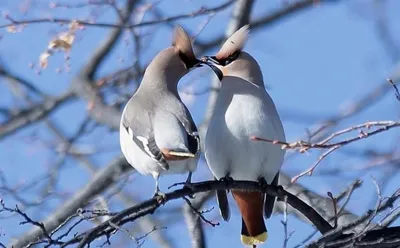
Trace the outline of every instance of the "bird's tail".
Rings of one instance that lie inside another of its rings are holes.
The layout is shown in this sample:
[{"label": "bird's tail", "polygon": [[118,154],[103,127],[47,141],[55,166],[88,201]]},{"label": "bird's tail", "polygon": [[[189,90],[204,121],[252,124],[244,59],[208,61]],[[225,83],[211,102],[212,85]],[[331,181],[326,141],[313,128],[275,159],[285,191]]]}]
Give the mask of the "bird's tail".
[{"label": "bird's tail", "polygon": [[249,245],[254,247],[257,245],[265,242],[268,236],[266,227],[264,222],[263,213],[264,198],[262,192],[250,192],[238,191],[234,190],[232,194],[237,204],[242,216],[242,221],[241,240],[244,245]]}]

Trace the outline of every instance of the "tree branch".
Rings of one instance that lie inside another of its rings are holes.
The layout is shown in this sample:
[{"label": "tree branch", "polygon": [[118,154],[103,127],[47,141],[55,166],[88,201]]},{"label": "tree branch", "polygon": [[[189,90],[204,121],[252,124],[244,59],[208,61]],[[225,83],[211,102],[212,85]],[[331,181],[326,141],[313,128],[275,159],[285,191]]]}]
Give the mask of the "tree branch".
[{"label": "tree branch", "polygon": [[[284,7],[278,10],[271,13],[267,13],[265,16],[257,18],[256,20],[247,22],[240,26],[239,28],[245,24],[249,23],[252,31],[253,32],[261,28],[265,28],[266,27],[271,26],[285,18],[289,17],[302,11],[306,10],[316,4],[317,0],[302,0],[300,1],[295,1],[285,4]],[[199,48],[198,50],[202,53],[208,50],[217,46],[226,40],[227,36],[223,35],[210,40],[212,41],[205,42],[198,40],[195,41],[195,45]],[[317,4],[334,3],[338,2],[342,0],[319,0]]]},{"label": "tree branch", "polygon": [[[57,228],[61,224],[70,216],[75,214],[78,209],[85,206],[89,201],[109,187],[119,181],[121,176],[126,172],[132,168],[123,157],[118,157],[103,169],[94,175],[89,183],[80,191],[60,206],[55,212],[50,215],[42,222],[46,230],[50,232]],[[35,227],[22,235],[13,242],[9,247],[23,247],[41,237],[44,234],[40,228]]]},{"label": "tree branch", "polygon": [[26,109],[19,110],[17,113],[11,114],[8,120],[0,124],[0,140],[12,134],[25,127],[42,119],[46,117],[61,106],[69,101],[74,99],[74,93],[69,91],[56,98],[48,98],[44,100],[40,103],[34,105]]},{"label": "tree branch", "polygon": [[108,38],[104,42],[95,52],[87,64],[86,64],[81,73],[81,76],[85,75],[84,76],[91,80],[93,80],[95,74],[99,65],[103,62],[105,58],[110,52],[121,36],[124,30],[123,26],[128,22],[135,6],[139,1],[137,0],[126,0],[125,13],[122,20],[120,20],[120,27],[111,31]]},{"label": "tree branch", "polygon": [[259,183],[251,181],[219,181],[211,180],[192,184],[190,189],[187,187],[167,193],[164,201],[160,201],[156,198],[151,199],[140,204],[129,208],[122,211],[105,222],[90,230],[82,234],[77,236],[64,244],[63,246],[65,246],[79,242],[79,247],[81,248],[90,243],[96,238],[110,233],[115,231],[114,227],[110,226],[110,222],[120,226],[128,222],[131,222],[145,215],[154,213],[159,207],[172,200],[179,199],[196,193],[227,189],[234,190],[257,191],[266,193],[277,197],[282,200],[286,199],[288,204],[295,208],[310,220],[322,234],[334,229],[333,227],[311,207],[292,194],[286,191],[280,186],[277,187],[268,185],[261,187]]},{"label": "tree branch", "polygon": [[[203,224],[198,215],[192,211],[189,205],[184,205],[183,210],[187,227],[191,236],[192,246],[194,248],[205,248],[206,244],[204,235]],[[203,206],[205,202],[206,202],[214,197],[214,192],[208,192],[196,194],[196,197],[191,203],[194,208],[199,209]]]}]

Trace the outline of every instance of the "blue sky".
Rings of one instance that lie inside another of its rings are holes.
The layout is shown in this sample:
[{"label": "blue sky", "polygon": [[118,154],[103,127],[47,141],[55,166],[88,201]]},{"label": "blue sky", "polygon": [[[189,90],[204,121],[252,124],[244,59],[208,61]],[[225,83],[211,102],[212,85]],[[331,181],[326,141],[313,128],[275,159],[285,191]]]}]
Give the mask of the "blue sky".
[{"label": "blue sky", "polygon": [[[346,109],[352,103],[381,84],[393,71],[395,66],[384,46],[375,25],[376,7],[373,2],[357,0],[321,5],[308,9],[272,25],[252,33],[245,49],[257,59],[263,71],[265,82],[282,118],[288,141],[294,141],[306,136],[306,129],[311,129],[323,120]],[[49,67],[38,76],[28,63],[36,62],[52,37],[63,29],[53,24],[28,25],[21,33],[11,34],[0,28],[0,60],[7,68],[32,82],[46,93],[57,96],[69,87],[72,78],[93,52],[95,48],[108,33],[108,29],[89,27],[79,33],[71,51],[71,72],[58,74],[55,69],[64,64],[62,53],[50,58]],[[41,122],[3,140],[0,144],[0,168],[6,176],[9,183],[13,185],[23,184],[36,176],[43,175],[56,162],[57,154],[48,148],[54,146],[54,137]],[[357,178],[364,179],[363,187],[356,192],[348,206],[350,210],[360,215],[367,209],[373,207],[376,197],[371,178],[381,181],[381,176],[386,173],[394,174],[382,193],[387,196],[397,189],[400,177],[392,167],[384,166],[376,169],[346,172],[340,175],[317,175],[325,169],[340,168],[352,168],[363,164],[364,160],[339,151],[333,154],[321,163],[314,176],[301,178],[300,183],[323,195],[328,191],[338,193]],[[3,14],[8,13],[15,19],[30,19],[50,16],[81,19],[88,15],[88,8],[66,10],[48,8],[48,1],[32,1],[37,6],[32,6],[26,14],[21,13],[19,1],[8,1],[0,3],[0,9]],[[398,120],[400,105],[392,91],[365,111],[340,123],[338,129],[373,120]],[[99,128],[93,133],[78,142],[84,146],[94,146],[104,152],[89,159],[100,167],[106,165],[114,156],[120,153],[117,133],[110,133],[107,128]],[[223,223],[218,227],[205,226],[208,247],[218,247],[223,244],[232,247],[240,247],[240,218],[234,206],[234,214],[229,223]],[[72,135],[86,116],[86,104],[80,101],[65,105],[49,118],[61,127],[67,135]],[[68,159],[62,168],[58,190],[66,193],[66,197],[83,187],[90,177],[74,160]],[[144,40],[146,49],[140,60],[145,64],[160,50],[170,45],[171,29],[165,26],[143,28],[141,32],[158,32]],[[102,66],[97,75],[102,76],[132,64],[134,57],[131,42],[127,47],[121,41]],[[349,146],[350,151],[376,150],[381,151],[392,149],[398,145],[399,130],[393,130]],[[215,6],[214,1],[193,1],[172,0],[161,2],[157,7],[167,15],[189,13],[203,6]],[[154,186],[154,179],[134,174],[125,188],[136,200],[149,198]],[[224,32],[231,12],[231,7],[215,16],[197,38],[205,41]],[[292,176],[312,165],[320,154],[317,150],[286,160],[283,170]],[[208,68],[202,68],[186,76],[179,85],[183,90],[193,83],[191,90],[200,90],[206,88],[213,76]],[[182,217],[177,215],[173,224],[168,225],[166,235],[176,243],[176,247],[188,247],[190,240]],[[386,16],[389,28],[400,50],[400,26],[395,24],[400,22],[400,16],[396,13],[400,6],[400,1],[387,1]],[[0,241],[5,243],[29,227],[18,225],[19,218],[0,219]],[[282,215],[277,215],[267,222],[269,233],[268,247],[280,247],[283,239]],[[288,246],[296,244],[313,230],[310,226],[290,217],[288,230],[296,230]],[[206,106],[207,94],[196,97],[194,103],[184,96],[196,122],[200,123]],[[0,79],[0,107],[27,105],[12,96],[5,81]],[[258,1],[254,7],[253,19],[283,6],[281,0],[267,2]],[[27,213],[40,220],[61,203],[61,199],[52,199],[41,210],[29,209]],[[177,21],[191,33],[195,33],[208,16]],[[204,163],[200,163],[198,170],[194,175],[194,180],[204,180],[211,175]],[[183,181],[186,175],[164,177],[160,182],[163,190],[176,181]],[[168,217],[165,213],[174,210],[181,202],[174,202],[159,210],[156,217],[163,219]],[[116,17],[112,10],[104,10],[98,21],[113,23]],[[123,207],[113,199],[110,205],[111,211],[118,211]],[[210,219],[219,220],[218,212],[214,210],[207,215]],[[7,205],[12,206],[17,202],[12,198],[4,196]],[[32,190],[23,196],[31,200],[36,198]],[[144,247],[152,247],[153,242],[149,238]],[[207,206],[215,206],[215,201],[210,201]],[[133,92],[133,87],[128,87],[127,91]],[[1,19],[0,25],[7,22]]]}]

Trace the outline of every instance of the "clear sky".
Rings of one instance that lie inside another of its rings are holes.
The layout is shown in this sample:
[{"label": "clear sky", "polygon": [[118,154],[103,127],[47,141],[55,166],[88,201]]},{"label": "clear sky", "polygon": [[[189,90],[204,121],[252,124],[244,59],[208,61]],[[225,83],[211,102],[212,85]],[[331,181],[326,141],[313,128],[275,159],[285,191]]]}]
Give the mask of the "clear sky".
[{"label": "clear sky", "polygon": [[[376,27],[377,5],[371,0],[354,0],[319,5],[291,16],[265,28],[252,32],[245,49],[257,59],[263,71],[265,82],[282,118],[288,141],[294,141],[306,136],[306,129],[311,129],[319,123],[333,115],[348,110],[350,105],[384,82],[395,68],[394,52],[387,50]],[[56,69],[63,65],[64,59],[62,53],[51,56],[48,68],[39,75],[28,65],[33,62],[36,66],[40,54],[44,52],[50,39],[62,29],[57,25],[45,23],[29,25],[21,32],[12,34],[0,28],[0,61],[8,69],[26,79],[48,94],[57,96],[68,88],[73,77],[108,33],[109,29],[89,27],[79,32],[71,51],[71,72],[56,73]],[[301,178],[298,182],[325,196],[327,191],[338,193],[357,178],[364,180],[363,187],[356,192],[348,206],[349,210],[359,215],[374,207],[376,198],[372,178],[385,185],[382,195],[388,195],[398,188],[398,168],[388,165],[366,170],[355,170],[365,165],[365,160],[351,154],[368,151],[389,151],[398,147],[400,130],[393,130],[360,142],[333,154],[321,163],[314,176]],[[54,137],[42,122],[0,141],[0,169],[6,177],[8,183],[17,187],[37,176],[44,175],[59,159],[54,151]],[[8,13],[15,19],[32,19],[52,16],[76,19],[86,18],[90,8],[60,9],[49,9],[49,0],[0,1],[0,12],[4,15]],[[63,197],[50,199],[44,207],[30,209],[26,212],[36,219],[43,218],[69,196],[84,186],[90,177],[74,160],[68,158],[62,168],[57,189],[63,192]],[[84,147],[100,149],[101,153],[90,158],[98,167],[105,166],[116,155],[120,153],[117,132],[111,133],[107,128],[100,128],[78,143]],[[400,106],[392,91],[374,105],[359,114],[343,121],[336,129],[375,120],[399,120]],[[208,247],[240,247],[240,218],[234,206],[234,214],[229,222],[216,227],[205,226]],[[179,247],[189,247],[190,241],[183,218],[177,211],[180,202],[174,202],[158,210],[156,217],[163,219],[171,218],[168,213],[175,217],[165,233]],[[50,117],[68,135],[72,135],[86,116],[86,105],[80,101],[63,106]],[[170,45],[171,29],[167,25],[141,29],[142,34],[158,32],[145,40],[145,50],[140,60],[144,65],[160,50]],[[97,76],[103,76],[132,64],[134,60],[132,46],[120,41],[99,71]],[[197,10],[202,6],[215,6],[215,1],[164,0],[157,6],[168,16],[187,13]],[[134,173],[125,188],[137,201],[148,198],[153,192],[154,180]],[[180,85],[181,91],[199,91],[207,87],[213,75],[208,68],[202,68],[186,76]],[[203,40],[218,36],[225,31],[231,12],[230,8],[215,15],[197,38]],[[400,2],[396,0],[386,0],[385,15],[391,34],[400,52],[400,17],[398,13]],[[292,176],[307,168],[315,162],[320,154],[317,150],[307,154],[289,157],[282,169]],[[30,226],[19,226],[19,218],[3,219],[0,214],[0,242],[6,243],[15,235],[27,230]],[[267,247],[281,247],[283,239],[282,215],[276,215],[266,223],[270,234]],[[189,96],[182,93],[182,97],[188,105],[196,122],[200,124],[205,108],[208,94]],[[289,231],[295,231],[288,247],[295,245],[314,229],[290,216],[289,221]],[[0,79],[0,108],[9,106],[20,107],[27,105],[11,94],[5,80]],[[258,0],[254,8],[252,20],[284,6],[281,0],[267,1]],[[177,21],[193,35],[208,16]],[[165,191],[174,182],[183,181],[186,175],[162,177],[160,187]],[[207,179],[211,174],[202,161],[193,177],[195,181]],[[114,23],[116,17],[113,11],[102,8],[98,21]],[[23,196],[32,201],[37,198],[37,187],[33,187]],[[114,200],[110,205],[110,211],[119,211],[123,206]],[[215,208],[207,217],[215,221],[220,221],[218,212]],[[4,200],[9,207],[18,202],[5,194]],[[340,168],[345,172],[332,175],[327,170]],[[26,14],[22,12],[25,1],[31,3]],[[145,247],[153,247],[152,239],[147,239]],[[214,200],[207,203],[208,207],[217,206]],[[0,25],[8,22],[0,18]],[[123,38],[129,40],[129,32]],[[84,2],[73,0],[68,3]],[[0,115],[0,123],[5,118]],[[154,18],[148,14],[147,19]]]}]

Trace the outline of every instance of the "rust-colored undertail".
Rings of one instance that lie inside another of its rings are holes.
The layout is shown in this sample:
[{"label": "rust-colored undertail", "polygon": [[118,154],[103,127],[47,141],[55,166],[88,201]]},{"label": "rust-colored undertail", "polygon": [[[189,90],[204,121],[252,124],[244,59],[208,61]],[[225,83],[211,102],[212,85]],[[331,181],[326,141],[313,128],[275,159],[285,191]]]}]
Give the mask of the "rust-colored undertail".
[{"label": "rust-colored undertail", "polygon": [[232,190],[232,194],[237,204],[239,209],[242,216],[242,221],[241,240],[244,245],[254,246],[265,242],[268,236],[263,216],[264,198],[263,194],[259,192],[248,192]]}]

